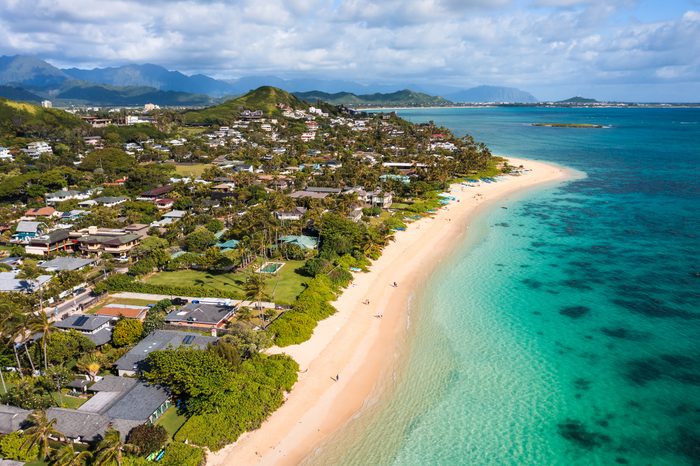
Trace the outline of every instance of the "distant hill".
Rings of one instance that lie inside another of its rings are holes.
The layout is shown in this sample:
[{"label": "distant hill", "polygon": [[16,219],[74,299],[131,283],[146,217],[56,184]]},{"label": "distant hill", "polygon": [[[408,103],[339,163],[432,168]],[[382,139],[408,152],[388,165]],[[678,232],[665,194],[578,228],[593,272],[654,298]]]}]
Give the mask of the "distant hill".
[{"label": "distant hill", "polygon": [[480,86],[448,94],[444,97],[454,102],[467,103],[484,103],[491,102],[514,103],[534,103],[538,101],[533,95],[525,91],[516,88],[493,86]]},{"label": "distant hill", "polygon": [[27,103],[0,98],[0,136],[5,138],[12,137],[31,137],[48,138],[58,136],[63,136],[66,131],[71,131],[77,128],[86,128],[90,127],[78,117],[60,109],[44,108]]},{"label": "distant hill", "polygon": [[161,66],[150,64],[130,65],[108,68],[97,68],[90,70],[83,70],[75,68],[66,69],[62,71],[72,78],[88,82],[116,86],[124,86],[149,87],[165,91],[175,91],[198,94],[204,94],[212,96],[221,96],[233,94],[234,90],[231,84],[201,74],[188,76],[178,71],[170,71]]},{"label": "distant hill", "polygon": [[361,106],[439,106],[452,104],[451,102],[441,97],[432,96],[424,93],[415,92],[407,89],[390,93],[385,93],[363,94],[359,95],[347,92],[341,92],[332,94],[319,91],[303,92],[293,93],[298,97],[312,103],[319,100],[336,105]]},{"label": "distant hill", "polygon": [[163,106],[203,106],[212,104],[213,99],[205,95],[171,91],[163,91],[148,87],[119,87],[95,85],[84,83],[80,84],[76,83],[57,94],[56,98],[66,103],[111,106],[139,106],[148,103],[152,103]]},{"label": "distant hill", "polygon": [[582,103],[580,104],[587,103],[599,103],[596,99],[580,97],[581,96],[577,96],[564,100],[559,101],[556,103]]},{"label": "distant hill", "polygon": [[0,85],[8,85],[19,86],[37,89],[43,89],[59,86],[70,78],[59,69],[40,59],[28,56],[0,56]]},{"label": "distant hill", "polygon": [[242,96],[227,101],[221,104],[200,110],[184,112],[183,116],[185,123],[224,124],[228,124],[239,118],[241,111],[246,110],[261,110],[268,116],[279,113],[277,106],[279,104],[287,105],[295,109],[304,109],[309,108],[307,104],[295,96],[281,89],[269,86],[263,86]]},{"label": "distant hill", "polygon": [[0,97],[11,100],[38,103],[45,99],[22,88],[11,86],[4,86],[0,85]]}]

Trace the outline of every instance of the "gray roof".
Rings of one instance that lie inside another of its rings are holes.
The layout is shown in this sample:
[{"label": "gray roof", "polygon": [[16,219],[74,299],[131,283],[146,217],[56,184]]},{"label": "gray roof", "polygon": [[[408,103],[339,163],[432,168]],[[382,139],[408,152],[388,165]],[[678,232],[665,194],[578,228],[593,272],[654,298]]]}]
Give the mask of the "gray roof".
[{"label": "gray roof", "polygon": [[71,271],[79,269],[95,262],[95,259],[87,259],[72,257],[58,257],[54,259],[46,261],[39,266],[43,268],[52,271]]},{"label": "gray roof", "polygon": [[108,204],[122,202],[128,200],[128,198],[120,196],[118,197],[112,197],[107,196],[103,197],[100,197],[93,199],[96,202],[102,204]]},{"label": "gray roof", "polygon": [[84,335],[89,339],[97,346],[101,346],[110,342],[112,338],[112,328],[105,328],[95,333],[89,334]]},{"label": "gray roof", "polygon": [[45,245],[56,243],[68,239],[69,235],[69,231],[65,229],[61,229],[59,230],[55,230],[41,236],[30,239],[30,244],[35,245],[35,244],[40,245],[44,244]]},{"label": "gray roof", "polygon": [[180,210],[173,210],[169,212],[168,212],[163,215],[164,218],[180,218],[184,217],[187,213],[186,211]]},{"label": "gray roof", "polygon": [[169,399],[169,395],[167,391],[161,387],[138,383],[115,403],[109,409],[106,414],[113,418],[144,422],[164,403]]},{"label": "gray roof", "polygon": [[0,434],[6,434],[18,430],[26,420],[31,412],[31,411],[8,405],[0,405]]},{"label": "gray roof", "polygon": [[18,271],[12,271],[10,272],[0,272],[0,291],[6,292],[17,291],[33,291],[53,278],[49,275],[41,275],[36,278],[31,280],[27,279],[16,278]]},{"label": "gray roof", "polygon": [[90,441],[97,440],[104,434],[110,423],[111,419],[105,415],[70,409],[52,407],[46,410],[47,419],[56,419],[55,428],[67,437],[75,439],[79,438],[85,441]]},{"label": "gray roof", "polygon": [[101,316],[82,314],[75,314],[68,317],[55,323],[54,326],[61,329],[75,329],[79,331],[86,332],[94,331],[106,323],[110,322],[112,318]]},{"label": "gray roof", "polygon": [[124,377],[120,377],[112,375],[105,375],[101,380],[96,382],[88,388],[91,391],[97,392],[106,391],[123,391],[131,388],[138,383],[138,379]]},{"label": "gray roof", "polygon": [[73,190],[59,190],[59,191],[48,193],[45,194],[45,197],[50,197],[65,198],[75,196],[79,194],[80,194],[80,192]]},{"label": "gray roof", "polygon": [[190,303],[177,310],[170,312],[166,317],[166,322],[180,322],[187,323],[189,322],[216,325],[231,315],[235,311],[233,307],[221,304],[205,303]]},{"label": "gray roof", "polygon": [[21,221],[17,223],[16,232],[18,233],[22,232],[25,233],[37,233],[41,222],[27,221]]},{"label": "gray roof", "polygon": [[85,441],[98,440],[110,425],[121,432],[122,438],[135,426],[145,423],[158,408],[169,399],[169,394],[165,389],[132,379],[128,379],[134,382],[124,389],[118,389],[117,384],[111,379],[105,386],[112,384],[116,391],[100,391],[78,409],[51,408],[47,409],[47,418],[56,420],[56,429],[71,438],[80,438]]},{"label": "gray roof", "polygon": [[[115,365],[118,370],[137,371],[138,367],[148,356],[151,352],[183,346],[192,346],[204,349],[208,344],[216,341],[217,337],[206,336],[198,333],[169,330],[157,330],[149,335],[123,356],[116,361]],[[186,337],[193,337],[187,339],[190,343],[185,343]]]}]

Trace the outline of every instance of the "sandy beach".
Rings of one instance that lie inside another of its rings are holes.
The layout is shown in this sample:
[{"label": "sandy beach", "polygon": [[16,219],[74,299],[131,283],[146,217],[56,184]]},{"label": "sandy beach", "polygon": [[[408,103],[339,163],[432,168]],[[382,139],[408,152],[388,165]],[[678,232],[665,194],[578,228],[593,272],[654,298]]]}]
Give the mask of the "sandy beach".
[{"label": "sandy beach", "polygon": [[536,161],[509,158],[511,165],[521,165],[530,170],[519,176],[509,176],[496,183],[481,183],[479,187],[452,186],[451,192],[458,200],[441,209],[431,218],[425,218],[410,224],[406,231],[398,232],[379,260],[374,263],[368,273],[356,273],[352,284],[334,304],[338,312],[318,325],[311,339],[299,345],[283,348],[274,348],[269,352],[283,352],[293,357],[300,365],[299,379],[284,405],[257,430],[244,435],[235,443],[216,453],[209,454],[207,463],[211,465],[288,465],[297,464],[314,451],[329,435],[343,426],[365,403],[395,361],[391,356],[397,352],[407,328],[409,300],[438,263],[456,247],[469,232],[469,221],[481,210],[497,201],[507,201],[508,195],[543,184],[560,182],[571,175],[565,168]]}]

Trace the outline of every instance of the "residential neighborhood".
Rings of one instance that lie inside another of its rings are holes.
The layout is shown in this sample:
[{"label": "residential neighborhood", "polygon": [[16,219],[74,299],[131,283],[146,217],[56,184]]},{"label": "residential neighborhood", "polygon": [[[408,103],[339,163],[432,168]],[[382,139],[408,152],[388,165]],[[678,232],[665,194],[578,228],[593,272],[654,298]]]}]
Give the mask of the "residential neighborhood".
[{"label": "residential neighborhood", "polygon": [[[280,406],[297,378],[298,364],[288,356],[267,353],[268,347],[301,343],[310,337],[317,322],[335,312],[330,302],[379,256],[383,248],[410,223],[432,214],[451,201],[441,194],[455,177],[494,176],[512,169],[471,140],[458,138],[434,124],[412,124],[391,113],[365,113],[317,102],[307,103],[279,89],[264,87],[215,107],[199,109],[156,108],[125,110],[80,109],[71,114],[54,108],[80,135],[70,140],[48,130],[32,141],[9,133],[0,139],[0,177],[0,334],[5,344],[0,397],[0,433],[29,439],[39,425],[51,424],[50,441],[99,454],[108,442],[134,443],[153,458],[181,448],[200,458],[229,444]],[[144,434],[161,439],[154,448],[141,442]]]}]

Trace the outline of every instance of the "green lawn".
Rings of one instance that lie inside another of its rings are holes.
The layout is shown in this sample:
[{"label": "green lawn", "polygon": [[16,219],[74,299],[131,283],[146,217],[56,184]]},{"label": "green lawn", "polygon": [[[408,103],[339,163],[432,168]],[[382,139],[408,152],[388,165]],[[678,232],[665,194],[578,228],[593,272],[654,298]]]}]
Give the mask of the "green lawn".
[{"label": "green lawn", "polygon": [[211,164],[170,164],[175,166],[175,172],[179,175],[187,177],[199,177],[203,172],[206,168],[211,167]]},{"label": "green lawn", "polygon": [[164,427],[170,436],[171,439],[174,438],[175,434],[186,421],[187,417],[178,413],[177,408],[178,407],[172,406],[167,409],[165,413],[156,421],[156,425],[160,425]]},{"label": "green lawn", "polygon": [[56,402],[62,401],[61,407],[73,409],[77,409],[88,400],[86,398],[82,398],[70,396],[65,393],[69,390],[64,389],[61,397],[59,399],[58,393],[54,392],[51,394]]},{"label": "green lawn", "polygon": [[150,304],[154,304],[158,301],[152,300],[137,299],[123,298],[118,298],[109,296],[87,311],[87,313],[94,313],[103,308],[110,305],[115,304],[131,305],[140,306],[146,306]]},{"label": "green lawn", "polygon": [[[214,273],[191,270],[182,270],[171,272],[161,272],[147,278],[145,282],[158,285],[181,286],[196,286],[236,292],[244,296],[243,288],[246,277],[246,272],[221,273]],[[279,304],[292,304],[303,290],[305,285],[310,279],[294,271],[303,265],[305,261],[287,261],[283,267],[275,274],[270,276],[267,282],[266,291],[273,301]],[[256,268],[249,267],[248,272]]]}]

